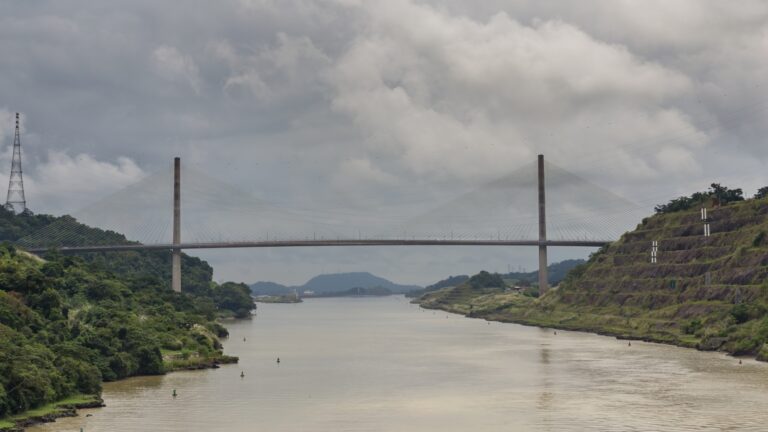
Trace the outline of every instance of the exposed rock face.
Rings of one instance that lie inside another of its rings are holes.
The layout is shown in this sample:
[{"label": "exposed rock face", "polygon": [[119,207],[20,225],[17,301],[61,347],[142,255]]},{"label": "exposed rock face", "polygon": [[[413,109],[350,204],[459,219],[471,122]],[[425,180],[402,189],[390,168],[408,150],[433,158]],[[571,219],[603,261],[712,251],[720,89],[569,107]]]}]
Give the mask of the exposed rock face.
[{"label": "exposed rock face", "polygon": [[[698,209],[685,212],[659,215],[645,219],[634,231],[628,233],[597,256],[579,273],[575,274],[560,293],[560,300],[566,303],[609,304],[655,310],[691,302],[714,302],[713,307],[759,300],[763,293],[762,287],[768,276],[768,248],[763,244],[768,230],[768,200],[752,200],[710,210],[707,221],[711,227],[711,237],[703,236],[703,224]],[[652,241],[658,241],[657,263],[650,263]]]},{"label": "exposed rock face", "polygon": [[717,350],[721,347],[728,341],[728,337],[709,337],[702,340],[697,346],[698,349],[705,351],[713,351]]}]

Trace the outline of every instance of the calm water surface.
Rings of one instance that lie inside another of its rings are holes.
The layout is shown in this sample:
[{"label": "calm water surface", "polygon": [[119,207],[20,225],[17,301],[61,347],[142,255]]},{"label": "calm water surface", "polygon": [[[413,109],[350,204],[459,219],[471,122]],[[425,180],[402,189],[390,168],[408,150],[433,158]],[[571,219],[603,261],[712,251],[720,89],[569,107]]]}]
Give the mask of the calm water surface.
[{"label": "calm water surface", "polygon": [[[227,324],[232,336],[225,346],[226,352],[240,357],[240,364],[213,370],[174,373],[166,376],[138,378],[104,385],[105,409],[83,410],[80,417],[29,429],[36,432],[51,431],[229,431],[583,431],[590,430],[637,431],[768,430],[768,365],[750,360],[739,366],[738,360],[722,355],[638,342],[629,347],[625,341],[588,334],[540,329],[510,324],[493,323],[420,309],[401,297],[374,299],[318,299],[295,305],[260,304],[256,319]],[[170,396],[175,388],[179,397]]]}]

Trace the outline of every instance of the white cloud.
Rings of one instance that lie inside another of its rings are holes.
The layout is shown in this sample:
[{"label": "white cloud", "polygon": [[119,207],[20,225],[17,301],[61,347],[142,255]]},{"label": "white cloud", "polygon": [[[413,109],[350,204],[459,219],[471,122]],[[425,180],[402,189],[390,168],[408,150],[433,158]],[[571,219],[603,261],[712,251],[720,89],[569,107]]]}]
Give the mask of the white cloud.
[{"label": "white cloud", "polygon": [[[110,193],[135,183],[145,177],[146,173],[132,160],[126,157],[119,157],[113,162],[95,160],[93,156],[85,154],[73,156],[63,152],[50,151],[45,160],[40,160],[33,166],[26,161],[27,168],[24,173],[24,183],[28,206],[37,213],[69,211],[73,211]],[[0,178],[7,179],[12,155],[12,147],[6,147],[0,159]]]},{"label": "white cloud", "polygon": [[332,61],[306,37],[293,37],[283,33],[277,33],[273,45],[248,46],[244,48],[237,49],[225,39],[209,44],[208,50],[215,59],[222,61],[227,65],[229,72],[224,84],[224,93],[230,96],[239,96],[244,89],[260,102],[279,101],[290,98],[298,92],[316,91],[324,72]]},{"label": "white cloud", "polygon": [[190,56],[182,54],[177,48],[165,45],[161,45],[152,51],[152,59],[157,71],[161,76],[170,81],[177,82],[181,80],[185,82],[193,89],[196,94],[200,93],[201,80],[199,76],[198,68],[195,62]]},{"label": "white cloud", "polygon": [[[675,133],[677,127],[692,128],[683,115],[674,126],[664,119],[673,108],[663,107],[689,91],[692,83],[684,74],[633,54],[624,46],[599,41],[582,30],[560,20],[540,20],[525,26],[501,11],[483,23],[406,0],[367,3],[368,23],[334,67],[330,80],[335,90],[333,108],[350,116],[362,131],[368,150],[398,159],[410,172],[423,176],[464,178],[475,181],[502,175],[542,150],[566,160],[587,148],[597,150],[631,144],[638,139],[626,131],[639,127],[636,117],[641,118],[643,135]],[[610,142],[597,140],[607,120],[616,123]],[[564,143],[546,135],[554,130],[571,138]],[[617,166],[621,173],[638,165]],[[680,145],[698,145],[688,140]],[[652,164],[657,170],[668,167]]]}]

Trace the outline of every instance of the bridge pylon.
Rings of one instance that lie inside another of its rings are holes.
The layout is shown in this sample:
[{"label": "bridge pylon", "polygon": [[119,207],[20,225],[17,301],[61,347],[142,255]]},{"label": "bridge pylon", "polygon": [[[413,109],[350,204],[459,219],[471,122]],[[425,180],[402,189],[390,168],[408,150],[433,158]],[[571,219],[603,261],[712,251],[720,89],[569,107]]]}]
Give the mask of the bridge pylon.
[{"label": "bridge pylon", "polygon": [[174,158],[174,177],[173,200],[173,237],[172,242],[174,247],[172,250],[172,290],[181,293],[181,249],[177,246],[181,244],[181,229],[180,225],[181,213],[180,201],[181,197],[180,184],[181,180],[180,165],[180,157]]},{"label": "bridge pylon", "polygon": [[548,280],[547,267],[548,263],[547,256],[546,215],[545,184],[545,178],[544,155],[540,154],[538,157],[538,204],[539,226],[539,269],[538,278],[540,295],[544,295],[548,289]]}]

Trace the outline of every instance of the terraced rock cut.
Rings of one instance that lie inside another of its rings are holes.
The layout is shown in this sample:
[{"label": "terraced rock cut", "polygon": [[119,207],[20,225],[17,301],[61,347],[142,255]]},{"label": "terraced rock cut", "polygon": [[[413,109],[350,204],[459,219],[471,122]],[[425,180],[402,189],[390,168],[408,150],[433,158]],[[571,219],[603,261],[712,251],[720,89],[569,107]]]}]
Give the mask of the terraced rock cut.
[{"label": "terraced rock cut", "polygon": [[[418,300],[424,307],[445,309],[477,317],[535,325],[588,331],[712,350],[721,350],[737,355],[755,355],[759,359],[768,360],[768,226],[768,199],[755,199],[707,209],[711,235],[705,236],[699,207],[684,211],[654,215],[643,220],[634,231],[624,234],[620,240],[593,254],[588,262],[572,270],[560,285],[539,300],[509,291],[504,287],[480,290],[464,285],[428,294]],[[651,261],[652,241],[658,241],[657,263]]]}]

